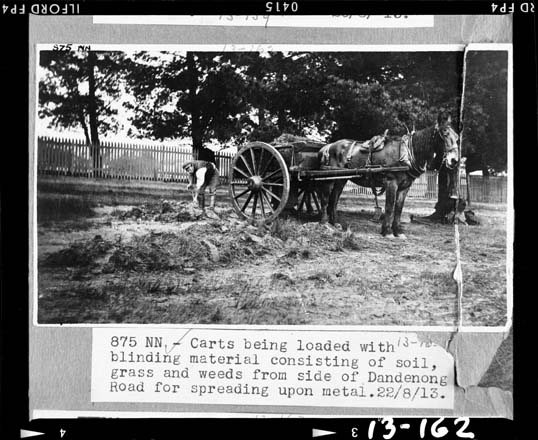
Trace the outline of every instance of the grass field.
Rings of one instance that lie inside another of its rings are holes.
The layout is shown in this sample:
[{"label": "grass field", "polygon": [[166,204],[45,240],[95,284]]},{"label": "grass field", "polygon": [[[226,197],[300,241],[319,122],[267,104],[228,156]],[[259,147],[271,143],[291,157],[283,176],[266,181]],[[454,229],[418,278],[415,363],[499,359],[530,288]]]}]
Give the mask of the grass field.
[{"label": "grass field", "polygon": [[[405,224],[408,240],[386,239],[379,234],[380,224],[372,221],[372,199],[349,197],[344,199],[340,211],[341,228],[321,225],[312,218],[282,218],[267,227],[254,227],[239,220],[223,195],[217,205],[218,220],[205,217],[182,201],[164,202],[153,197],[150,202],[115,206],[84,194],[61,196],[42,193],[38,198],[38,323],[179,323],[202,324],[333,325],[453,325],[458,318],[456,285],[451,275],[456,263],[453,226],[412,222]],[[460,226],[462,267],[464,276],[463,319],[465,325],[496,326],[505,324],[507,311],[506,266],[506,221],[504,208],[480,206],[476,211],[482,223],[477,226]],[[404,212],[408,215],[429,215],[433,209],[433,202],[408,200]]]}]

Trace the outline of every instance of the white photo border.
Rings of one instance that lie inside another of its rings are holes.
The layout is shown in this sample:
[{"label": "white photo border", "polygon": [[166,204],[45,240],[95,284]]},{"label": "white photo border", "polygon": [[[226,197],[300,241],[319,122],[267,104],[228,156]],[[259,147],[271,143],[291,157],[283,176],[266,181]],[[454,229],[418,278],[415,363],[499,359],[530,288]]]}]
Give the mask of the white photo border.
[{"label": "white photo border", "polygon": [[[30,157],[30,164],[33,183],[30,187],[30,232],[32,238],[29,242],[31,300],[31,326],[42,327],[91,328],[97,327],[120,328],[147,327],[187,329],[205,329],[293,331],[373,331],[430,332],[507,333],[512,325],[513,303],[513,246],[514,242],[513,149],[513,45],[509,43],[432,44],[373,45],[339,44],[226,44],[91,44],[91,50],[105,50],[131,52],[148,50],[157,51],[175,51],[238,52],[292,51],[341,52],[425,52],[506,51],[508,55],[507,102],[507,132],[508,182],[506,213],[506,275],[507,286],[506,295],[507,303],[506,307],[507,313],[505,325],[488,327],[484,326],[446,325],[434,326],[354,325],[229,325],[213,324],[209,325],[195,324],[142,324],[130,323],[113,324],[109,323],[51,324],[38,323],[38,281],[37,192],[37,131],[34,124],[38,119],[38,81],[39,55],[40,51],[53,49],[54,43],[47,44],[37,43],[35,47],[34,84],[32,85],[35,98],[34,120],[30,122],[30,130],[34,121],[33,143],[34,150]],[[80,44],[88,45],[88,43],[72,43],[75,48]]]}]

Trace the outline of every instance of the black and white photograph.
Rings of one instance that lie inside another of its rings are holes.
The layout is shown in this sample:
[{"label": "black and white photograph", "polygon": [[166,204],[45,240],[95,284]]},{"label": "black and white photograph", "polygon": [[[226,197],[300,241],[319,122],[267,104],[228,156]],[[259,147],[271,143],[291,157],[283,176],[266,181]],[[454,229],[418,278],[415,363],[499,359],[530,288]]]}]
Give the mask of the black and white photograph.
[{"label": "black and white photograph", "polygon": [[52,44],[38,46],[36,73],[36,253],[35,319],[38,325],[79,324],[166,324],[256,326],[364,326],[444,328],[457,326],[494,328],[511,325],[512,172],[511,167],[511,49],[506,45],[473,47],[433,45],[413,48],[344,46],[311,48],[253,45],[247,48],[121,45],[77,45],[68,49]]}]

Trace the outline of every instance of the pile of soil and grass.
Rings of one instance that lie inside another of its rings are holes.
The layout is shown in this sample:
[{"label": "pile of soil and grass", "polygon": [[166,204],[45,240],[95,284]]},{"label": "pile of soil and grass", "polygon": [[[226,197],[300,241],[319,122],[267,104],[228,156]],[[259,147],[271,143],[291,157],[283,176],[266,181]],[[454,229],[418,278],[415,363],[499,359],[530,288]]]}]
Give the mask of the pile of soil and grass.
[{"label": "pile of soil and grass", "polygon": [[108,252],[113,247],[113,243],[102,238],[101,235],[95,235],[93,239],[76,242],[68,247],[48,255],[39,265],[46,267],[84,267],[93,266],[97,260]]},{"label": "pile of soil and grass", "polygon": [[[93,273],[111,273],[121,271],[149,271],[180,270],[187,272],[213,268],[217,265],[222,267],[256,259],[268,254],[279,253],[283,259],[309,259],[326,251],[361,250],[363,246],[358,235],[352,232],[317,223],[307,223],[301,224],[291,219],[278,219],[270,225],[261,224],[254,226],[240,220],[235,213],[227,211],[216,214],[220,220],[209,220],[197,222],[176,232],[160,232],[150,231],[146,234],[134,236],[129,240],[115,239],[104,239],[100,234],[88,239],[75,242],[65,248],[47,255],[40,263],[41,266],[78,268],[78,277],[84,269]],[[199,215],[204,215],[203,211],[185,203],[164,201],[159,205],[150,205],[137,207],[117,214],[123,220],[157,220],[161,222],[177,222],[179,217],[192,219]]]},{"label": "pile of soil and grass", "polygon": [[[271,224],[252,225],[240,219],[229,204],[217,205],[213,218],[188,203],[163,200],[135,207],[119,205],[98,208],[89,229],[65,230],[64,221],[39,227],[38,320],[44,323],[78,323],[85,322],[265,324],[364,325],[452,325],[457,317],[456,289],[452,274],[455,264],[453,230],[449,225],[413,222],[406,224],[408,241],[381,237],[379,223],[372,221],[372,213],[347,207],[338,213],[343,227],[324,225],[299,218],[279,218]],[[459,228],[464,279],[464,320],[474,325],[503,325],[506,315],[506,225],[501,213],[489,210],[480,226]],[[422,214],[420,207],[410,212]]]},{"label": "pile of soil and grass", "polygon": [[159,204],[146,204],[134,207],[127,211],[117,213],[119,220],[127,220],[131,219],[143,221],[157,221],[166,223],[175,222],[195,221],[201,219],[205,214],[203,210],[196,206],[191,202],[161,200]]}]

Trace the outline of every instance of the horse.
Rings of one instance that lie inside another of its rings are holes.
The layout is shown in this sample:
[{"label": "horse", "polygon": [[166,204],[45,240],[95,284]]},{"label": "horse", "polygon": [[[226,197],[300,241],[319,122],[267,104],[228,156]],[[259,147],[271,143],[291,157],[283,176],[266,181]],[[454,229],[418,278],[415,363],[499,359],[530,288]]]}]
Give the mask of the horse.
[{"label": "horse", "polygon": [[383,188],[386,193],[385,213],[380,234],[390,237],[406,238],[401,225],[401,215],[406,196],[414,180],[424,173],[428,165],[437,169],[444,165],[449,169],[455,168],[459,162],[458,135],[452,127],[450,115],[440,112],[435,125],[423,129],[400,137],[384,135],[376,136],[366,143],[345,139],[326,145],[320,150],[319,157],[322,169],[359,168],[371,167],[372,171],[376,167],[408,167],[401,171],[386,171],[375,173],[368,173],[346,179],[328,180],[318,186],[321,209],[321,223],[336,224],[336,208],[343,189],[348,179],[358,185],[374,188]]}]

